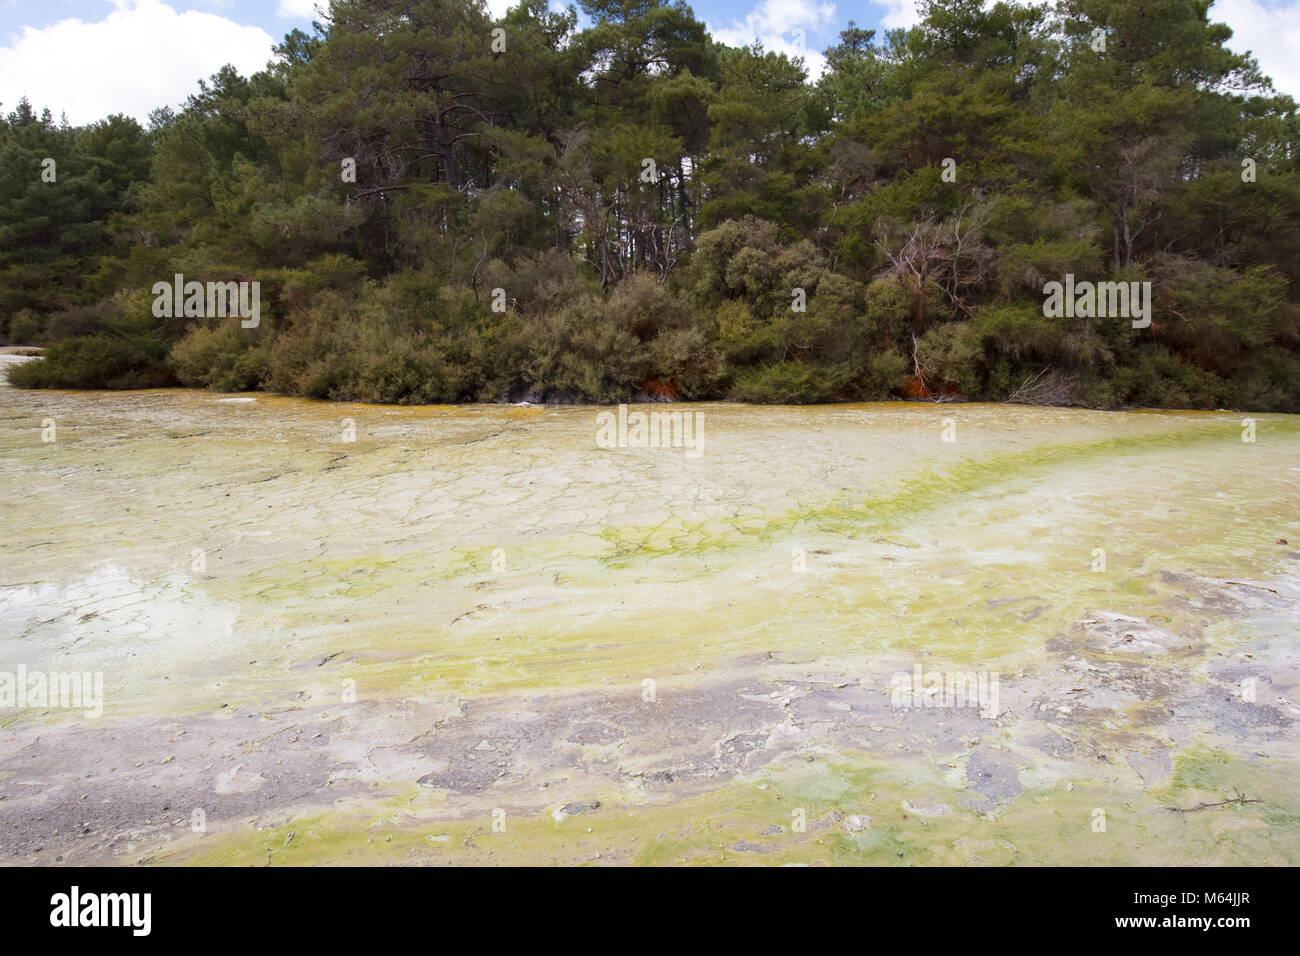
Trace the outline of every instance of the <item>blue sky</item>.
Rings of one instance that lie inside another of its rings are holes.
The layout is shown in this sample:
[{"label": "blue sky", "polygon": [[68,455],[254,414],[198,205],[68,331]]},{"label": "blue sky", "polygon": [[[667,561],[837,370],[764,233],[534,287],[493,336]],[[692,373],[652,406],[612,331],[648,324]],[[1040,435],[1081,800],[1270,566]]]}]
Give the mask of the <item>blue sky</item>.
[{"label": "blue sky", "polygon": [[[264,66],[271,45],[294,27],[309,28],[315,0],[0,0],[0,103],[6,113],[24,93],[38,107],[49,106],[56,116],[63,112],[76,125],[119,111],[144,119],[154,106],[180,103],[195,87],[195,81],[231,61],[245,74]],[[850,3],[827,0],[700,0],[691,5],[717,38],[734,45],[760,39],[767,47],[791,53],[803,52],[813,73],[820,70],[821,52],[850,20],[878,30],[917,22],[913,0],[860,0]],[[1300,0],[1217,0],[1211,15],[1234,29],[1233,49],[1252,51],[1279,88],[1300,99]],[[486,0],[493,11],[502,12],[512,0]]]}]

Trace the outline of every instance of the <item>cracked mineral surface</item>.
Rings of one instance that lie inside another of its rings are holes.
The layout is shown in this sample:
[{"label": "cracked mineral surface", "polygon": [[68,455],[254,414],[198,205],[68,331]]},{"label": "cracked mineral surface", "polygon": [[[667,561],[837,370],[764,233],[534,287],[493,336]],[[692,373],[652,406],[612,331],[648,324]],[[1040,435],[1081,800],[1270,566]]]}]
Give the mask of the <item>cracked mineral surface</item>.
[{"label": "cracked mineral surface", "polygon": [[[699,458],[672,448],[598,448],[595,408],[489,406],[397,408],[174,390],[109,393],[0,389],[0,672],[102,673],[102,716],[58,703],[0,706],[0,860],[10,863],[214,864],[457,863],[1295,864],[1300,861],[1300,508],[1300,420],[1256,414],[1257,441],[1244,442],[1238,413],[1105,412],[995,405],[674,406],[706,418],[708,441]],[[996,709],[896,693],[918,670],[944,680],[980,674],[997,690]],[[942,442],[943,418],[956,420],[956,442]]]}]

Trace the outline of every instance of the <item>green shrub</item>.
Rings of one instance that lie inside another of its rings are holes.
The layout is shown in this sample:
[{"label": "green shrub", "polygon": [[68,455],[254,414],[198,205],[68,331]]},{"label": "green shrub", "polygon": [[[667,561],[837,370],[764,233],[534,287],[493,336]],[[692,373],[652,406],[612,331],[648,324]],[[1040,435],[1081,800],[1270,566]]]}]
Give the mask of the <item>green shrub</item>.
[{"label": "green shrub", "polygon": [[1098,330],[1099,324],[1115,320],[1083,317],[1057,318],[1044,316],[1040,303],[1011,302],[987,306],[977,310],[972,321],[972,330],[995,354],[1029,360],[1029,365],[1060,364],[1073,368],[1109,362],[1114,358]]},{"label": "green shrub", "polygon": [[239,318],[226,321],[215,328],[197,327],[171,349],[169,362],[178,380],[183,384],[192,387],[205,387],[228,392],[258,389],[266,375],[268,363],[261,326],[258,330],[242,329]]},{"label": "green shrub", "polygon": [[855,383],[858,396],[865,399],[880,399],[888,397],[900,391],[903,387],[905,378],[912,370],[911,362],[895,348],[889,347],[882,350],[872,352],[865,359],[862,370],[857,377]]},{"label": "green shrub", "polygon": [[650,365],[646,349],[628,330],[618,327],[600,299],[593,296],[541,318],[531,329],[530,357],[525,370],[525,385],[543,398],[568,401],[620,402],[629,400],[650,377]]},{"label": "green shrub", "polygon": [[650,344],[647,351],[650,378],[671,384],[682,399],[690,400],[711,398],[720,394],[725,377],[725,367],[721,355],[698,328],[691,327],[670,330],[660,334]]},{"label": "green shrub", "polygon": [[39,359],[12,368],[9,373],[9,381],[16,386],[36,388],[150,388],[175,384],[176,380],[166,365],[167,343],[146,335],[127,336],[103,331],[96,335],[65,340],[47,348]]},{"label": "green shrub", "polygon": [[787,361],[743,370],[737,373],[731,394],[734,398],[747,402],[767,404],[808,404],[830,401],[843,391],[850,378],[849,370],[841,367],[818,366],[807,363]]},{"label": "green shrub", "polygon": [[46,318],[44,338],[45,342],[51,344],[79,337],[93,335],[99,330],[102,322],[103,304],[94,306],[84,306],[52,313]]},{"label": "green shrub", "polygon": [[7,337],[8,345],[35,345],[40,343],[43,339],[45,324],[41,317],[31,310],[25,309],[19,311],[11,317]]},{"label": "green shrub", "polygon": [[[46,341],[51,343],[39,359],[12,369],[9,378],[12,384],[24,387],[124,388],[158,387],[177,383],[167,361],[168,352],[184,328],[172,320],[154,318],[150,306],[153,299],[145,290],[121,291],[93,308],[69,310],[51,317],[46,332]],[[93,334],[62,335],[73,327],[93,329]],[[64,323],[58,332],[50,331],[57,318]]]},{"label": "green shrub", "polygon": [[950,322],[927,330],[917,341],[916,354],[926,383],[932,392],[951,393],[966,397],[977,397],[980,392],[980,372],[984,357],[976,330],[967,322]]}]

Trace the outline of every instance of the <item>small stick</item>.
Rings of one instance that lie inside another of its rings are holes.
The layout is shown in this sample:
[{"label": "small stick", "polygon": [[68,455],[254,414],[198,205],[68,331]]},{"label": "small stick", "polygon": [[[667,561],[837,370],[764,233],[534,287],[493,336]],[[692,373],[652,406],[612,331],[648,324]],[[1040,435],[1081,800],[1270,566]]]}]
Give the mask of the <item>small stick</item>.
[{"label": "small stick", "polygon": [[1238,805],[1250,803],[1257,803],[1262,802],[1255,798],[1248,798],[1238,790],[1234,798],[1215,803],[1202,803],[1194,807],[1184,808],[1169,806],[1163,807],[1163,809],[1181,813],[1193,812],[1202,810],[1222,808],[1231,805]]}]

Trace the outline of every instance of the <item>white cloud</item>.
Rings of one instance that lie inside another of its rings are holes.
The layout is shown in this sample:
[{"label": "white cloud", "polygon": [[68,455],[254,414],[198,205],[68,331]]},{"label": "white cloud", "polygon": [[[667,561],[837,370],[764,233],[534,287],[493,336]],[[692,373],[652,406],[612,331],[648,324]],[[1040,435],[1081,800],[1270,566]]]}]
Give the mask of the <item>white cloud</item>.
[{"label": "white cloud", "polygon": [[[871,6],[878,8],[885,8],[885,12],[880,16],[880,26],[884,29],[904,28],[912,26],[920,22],[917,0],[871,0]],[[858,26],[865,26],[860,22]]]},{"label": "white cloud", "polygon": [[114,10],[98,23],[69,18],[42,29],[26,27],[0,50],[0,99],[7,113],[24,94],[38,111],[48,106],[55,117],[65,112],[73,125],[85,124],[120,111],[143,121],[154,107],[178,104],[197,89],[197,82],[231,62],[244,76],[263,68],[271,57],[272,37],[259,27],[245,26],[215,14],[192,11],[180,13],[157,0],[113,0]]},{"label": "white cloud", "polygon": [[328,0],[279,0],[277,15],[282,18],[315,19],[318,15],[316,9],[318,5],[328,10]]},{"label": "white cloud", "polygon": [[[493,19],[499,20],[510,8],[518,6],[523,0],[484,0],[489,14]],[[576,7],[579,5],[573,0],[548,0],[547,8],[551,13],[562,14],[566,12],[570,4]],[[589,23],[591,19],[588,19],[579,8],[578,15],[579,29],[585,23]]]},{"label": "white cloud", "polygon": [[1296,59],[1300,48],[1300,3],[1295,0],[1218,0],[1210,10],[1210,20],[1226,23],[1235,33],[1226,45],[1235,52],[1250,51],[1259,63],[1262,72],[1272,78],[1278,90],[1300,98],[1300,62]]},{"label": "white cloud", "polygon": [[835,23],[836,7],[832,4],[816,3],[811,0],[760,0],[759,4],[741,21],[734,20],[727,26],[708,24],[710,32],[716,40],[731,46],[745,46],[758,40],[766,50],[803,57],[811,79],[819,77],[825,66],[825,59],[810,35],[839,29]]}]

